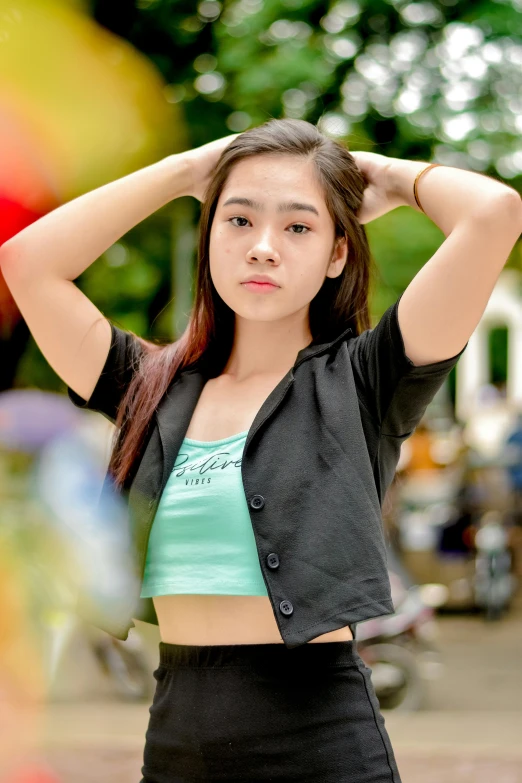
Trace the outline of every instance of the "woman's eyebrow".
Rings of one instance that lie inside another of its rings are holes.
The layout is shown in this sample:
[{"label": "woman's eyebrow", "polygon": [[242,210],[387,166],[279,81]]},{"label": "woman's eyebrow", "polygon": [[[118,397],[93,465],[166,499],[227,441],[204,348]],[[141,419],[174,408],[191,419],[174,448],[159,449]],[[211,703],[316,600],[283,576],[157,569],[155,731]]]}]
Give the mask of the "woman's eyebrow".
[{"label": "woman's eyebrow", "polygon": [[[278,203],[277,212],[286,212],[298,210],[311,211],[319,217],[319,212],[313,205],[305,203],[292,201],[288,202]],[[263,207],[260,203],[244,197],[230,197],[222,206],[226,206],[230,204],[241,204],[239,205],[250,207],[259,211],[263,211]]]}]

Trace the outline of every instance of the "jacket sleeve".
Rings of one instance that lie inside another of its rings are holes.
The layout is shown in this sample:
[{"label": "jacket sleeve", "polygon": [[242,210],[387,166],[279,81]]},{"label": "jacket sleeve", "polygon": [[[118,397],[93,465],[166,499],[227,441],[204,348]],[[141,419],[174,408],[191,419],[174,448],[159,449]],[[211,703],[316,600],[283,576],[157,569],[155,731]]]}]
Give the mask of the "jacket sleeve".
[{"label": "jacket sleeve", "polygon": [[397,301],[385,311],[377,325],[349,341],[352,365],[356,384],[361,401],[376,422],[381,436],[404,438],[410,436],[422,418],[427,407],[461,356],[468,344],[455,356],[441,361],[417,367],[406,355],[398,320],[399,297]]},{"label": "jacket sleeve", "polygon": [[110,321],[111,331],[111,345],[103,368],[90,398],[86,401],[68,386],[67,391],[69,398],[76,407],[92,410],[101,413],[114,424],[116,419],[119,404],[138,366],[140,357],[144,350],[140,343],[133,334],[116,326]]}]

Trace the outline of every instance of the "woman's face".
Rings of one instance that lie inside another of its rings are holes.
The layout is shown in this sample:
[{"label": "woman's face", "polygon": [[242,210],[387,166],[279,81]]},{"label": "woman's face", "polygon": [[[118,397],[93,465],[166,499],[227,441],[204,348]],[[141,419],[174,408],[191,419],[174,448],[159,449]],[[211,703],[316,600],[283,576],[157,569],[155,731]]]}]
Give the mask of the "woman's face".
[{"label": "woman's face", "polygon": [[[307,316],[310,302],[320,289],[326,276],[338,277],[346,261],[347,249],[346,240],[334,244],[334,225],[326,207],[320,188],[313,177],[313,162],[293,156],[279,156],[266,154],[245,159],[234,166],[219,197],[210,233],[209,248],[211,277],[218,293],[224,301],[238,316],[249,320],[272,321],[299,314]],[[279,287],[264,293],[250,290],[242,283],[255,274],[269,276]],[[230,202],[237,199],[249,199],[253,204]]]}]

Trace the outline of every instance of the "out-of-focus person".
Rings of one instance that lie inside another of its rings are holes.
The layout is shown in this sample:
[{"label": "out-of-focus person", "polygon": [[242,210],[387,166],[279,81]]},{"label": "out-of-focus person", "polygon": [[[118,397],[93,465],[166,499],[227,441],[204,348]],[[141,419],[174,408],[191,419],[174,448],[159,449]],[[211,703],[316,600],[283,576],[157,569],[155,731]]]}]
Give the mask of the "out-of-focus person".
[{"label": "out-of-focus person", "polygon": [[507,458],[508,458],[507,472],[513,497],[513,513],[514,521],[517,526],[522,527],[522,410],[518,412],[513,428],[506,441]]},{"label": "out-of-focus person", "polygon": [[506,475],[510,487],[511,499],[511,512],[512,526],[510,530],[510,539],[513,562],[513,569],[522,584],[522,410],[519,410],[517,416],[505,442],[504,451],[504,458],[506,465]]}]

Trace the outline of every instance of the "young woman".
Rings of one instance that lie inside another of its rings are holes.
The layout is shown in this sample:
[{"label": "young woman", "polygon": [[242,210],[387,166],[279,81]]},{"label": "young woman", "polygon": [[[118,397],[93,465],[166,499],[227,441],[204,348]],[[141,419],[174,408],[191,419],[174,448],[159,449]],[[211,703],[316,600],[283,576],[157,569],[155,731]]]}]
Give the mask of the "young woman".
[{"label": "young woman", "polygon": [[[26,228],[3,248],[0,258],[5,278],[43,354],[66,383],[74,404],[103,412],[118,428],[108,473],[131,506],[142,601],[153,603],[161,637],[156,688],[145,745],[142,783],[209,781],[311,781],[325,783],[400,783],[400,775],[367,668],[357,652],[354,632],[357,622],[392,611],[380,508],[399,456],[400,444],[414,431],[427,405],[464,350],[522,227],[519,194],[500,182],[472,172],[348,150],[302,120],[272,120],[259,127],[168,158],[73,200]],[[187,330],[176,343],[158,346],[110,323],[72,282],[130,228],[170,200],[188,194],[203,202],[194,306]],[[425,211],[447,236],[443,244],[371,330],[368,307],[371,262],[364,224],[402,204]],[[133,598],[115,633],[125,638],[134,617],[142,617]]]}]

